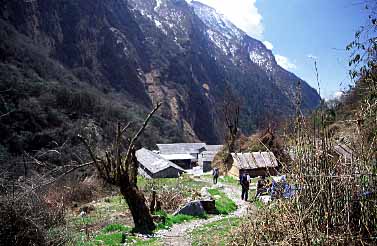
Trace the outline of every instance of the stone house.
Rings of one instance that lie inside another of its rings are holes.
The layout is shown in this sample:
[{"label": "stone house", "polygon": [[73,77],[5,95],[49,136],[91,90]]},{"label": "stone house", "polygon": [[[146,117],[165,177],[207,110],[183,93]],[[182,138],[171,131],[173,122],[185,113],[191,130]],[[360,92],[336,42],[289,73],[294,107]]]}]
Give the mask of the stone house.
[{"label": "stone house", "polygon": [[147,178],[178,178],[181,174],[185,172],[182,168],[170,161],[165,159],[158,154],[144,148],[136,151],[136,157],[138,161],[139,166],[138,170],[139,174]]},{"label": "stone house", "polygon": [[205,150],[206,148],[206,150],[200,153],[198,159],[198,164],[202,167],[204,172],[207,172],[211,170],[212,168],[212,162],[215,156],[218,152],[222,150],[223,146],[224,145],[206,145]]},{"label": "stone house", "polygon": [[159,148],[159,153],[162,157],[175,163],[181,167],[185,169],[190,169],[198,163],[199,154],[205,150],[206,143],[175,143],[173,144],[157,144],[158,150]]}]

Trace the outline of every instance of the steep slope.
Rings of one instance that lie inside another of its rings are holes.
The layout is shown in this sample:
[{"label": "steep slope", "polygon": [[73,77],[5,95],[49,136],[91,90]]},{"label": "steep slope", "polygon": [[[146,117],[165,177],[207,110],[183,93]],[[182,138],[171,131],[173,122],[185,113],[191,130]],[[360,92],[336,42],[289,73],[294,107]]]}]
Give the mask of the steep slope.
[{"label": "steep slope", "polygon": [[297,82],[300,81],[301,83],[303,95],[304,110],[313,109],[319,104],[319,98],[317,92],[305,82],[293,74],[285,70],[277,64],[274,56],[271,51],[267,49],[263,43],[250,37],[246,33],[239,29],[225,18],[222,14],[217,13],[214,9],[194,0],[191,4],[193,7],[195,12],[207,26],[207,33],[208,37],[221,51],[221,53],[231,60],[234,65],[240,67],[244,70],[251,69],[256,65],[267,74],[268,78],[272,81],[274,85],[278,87],[290,101],[290,102],[294,104],[294,95]]},{"label": "steep slope", "polygon": [[[249,133],[264,123],[267,118],[275,120],[293,113],[295,108],[294,103],[297,81],[301,82],[303,99],[302,110],[307,112],[316,107],[320,101],[317,92],[296,76],[280,67],[276,62],[272,52],[265,47],[261,42],[250,37],[240,30],[212,8],[195,1],[188,5],[185,1],[157,0],[143,0],[139,1],[131,0],[130,5],[134,12],[138,23],[142,23],[141,28],[145,35],[151,35],[151,28],[159,29],[162,33],[162,37],[156,39],[152,36],[156,43],[161,44],[166,47],[169,42],[173,41],[178,50],[168,49],[183,62],[183,67],[174,67],[183,73],[190,66],[191,73],[181,76],[189,79],[202,90],[210,106],[209,111],[215,119],[219,119],[215,109],[223,99],[225,87],[230,86],[238,97],[243,101],[242,116],[243,130]],[[163,75],[164,72],[171,73],[171,69],[165,70],[158,68]],[[174,77],[175,81],[180,81],[182,77]],[[169,57],[167,61],[173,61]],[[165,52],[160,55],[165,56]],[[216,129],[221,128],[217,125]]]},{"label": "steep slope", "polygon": [[[35,121],[31,107],[28,116],[35,127],[30,131],[32,136],[45,132],[46,137],[42,143],[29,149],[46,147],[52,140],[61,144],[65,136],[64,129],[58,123],[52,124],[46,116],[51,110],[63,114],[60,124],[91,119],[103,129],[108,128],[107,116],[111,115],[111,121],[137,118],[157,101],[163,101],[163,106],[153,126],[156,132],[155,141],[174,139],[184,141],[202,140],[211,143],[220,143],[224,135],[219,109],[224,99],[225,88],[231,88],[236,98],[242,102],[242,130],[248,134],[259,127],[268,118],[276,119],[293,114],[295,106],[292,100],[295,89],[295,82],[302,81],[303,110],[311,110],[319,103],[319,96],[306,83],[277,65],[272,53],[260,42],[249,37],[209,7],[195,2],[189,4],[183,0],[97,0],[87,1],[81,0],[49,1],[45,0],[25,1],[12,1],[0,0],[0,15],[1,39],[0,43],[1,87],[0,115],[11,110],[15,111],[1,121],[3,131],[0,144],[6,146],[29,130],[30,124],[22,124],[18,127],[12,127],[24,117],[15,117],[21,112],[20,107],[29,107],[31,99],[40,109]],[[111,104],[118,104],[116,114],[102,106]],[[59,128],[60,134],[49,134],[54,128]],[[24,91],[20,93],[8,89],[13,87]],[[123,116],[122,110],[130,112],[127,117]],[[18,143],[12,149],[22,149]]]}]

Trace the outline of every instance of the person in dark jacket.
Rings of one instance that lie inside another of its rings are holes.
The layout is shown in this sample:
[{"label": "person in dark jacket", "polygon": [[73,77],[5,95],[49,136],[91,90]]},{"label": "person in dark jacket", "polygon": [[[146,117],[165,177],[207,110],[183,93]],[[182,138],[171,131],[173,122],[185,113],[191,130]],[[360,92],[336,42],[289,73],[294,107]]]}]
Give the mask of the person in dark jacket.
[{"label": "person in dark jacket", "polygon": [[247,201],[248,199],[248,194],[250,183],[250,176],[248,174],[244,173],[243,173],[240,178],[240,183],[242,188],[241,199]]},{"label": "person in dark jacket", "polygon": [[213,183],[216,184],[217,184],[217,180],[219,176],[219,169],[218,168],[214,168],[213,171],[212,176],[213,174]]}]

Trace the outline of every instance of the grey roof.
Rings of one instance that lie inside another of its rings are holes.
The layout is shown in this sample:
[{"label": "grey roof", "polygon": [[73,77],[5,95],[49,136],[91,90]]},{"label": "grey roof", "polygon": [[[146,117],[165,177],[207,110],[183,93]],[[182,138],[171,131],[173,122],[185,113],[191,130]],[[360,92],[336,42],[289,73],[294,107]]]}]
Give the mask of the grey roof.
[{"label": "grey roof", "polygon": [[157,173],[161,171],[171,167],[175,168],[184,172],[184,170],[180,167],[172,162],[169,161],[165,159],[159,155],[151,151],[144,148],[141,149],[137,151],[136,152],[136,156],[139,163],[153,173]]},{"label": "grey roof", "polygon": [[272,152],[254,152],[252,153],[232,153],[232,157],[237,160],[237,164],[239,169],[253,169],[271,167],[278,167],[278,163],[276,159],[276,158]]},{"label": "grey roof", "polygon": [[353,152],[352,149],[347,146],[348,145],[343,144],[339,144],[335,146],[334,147],[335,152],[341,156],[342,156],[347,159],[352,159]]},{"label": "grey roof", "polygon": [[167,160],[194,160],[197,159],[193,156],[189,154],[160,154],[160,156]]},{"label": "grey roof", "polygon": [[206,145],[205,147],[206,151],[217,152],[221,151],[223,147],[223,145]]},{"label": "grey roof", "polygon": [[157,144],[158,149],[159,147],[160,153],[161,154],[192,154],[199,153],[202,148],[204,149],[206,145],[205,143],[176,143],[172,144]]},{"label": "grey roof", "polygon": [[204,161],[208,161],[212,162],[215,156],[218,152],[219,151],[205,151],[201,153],[201,160]]}]

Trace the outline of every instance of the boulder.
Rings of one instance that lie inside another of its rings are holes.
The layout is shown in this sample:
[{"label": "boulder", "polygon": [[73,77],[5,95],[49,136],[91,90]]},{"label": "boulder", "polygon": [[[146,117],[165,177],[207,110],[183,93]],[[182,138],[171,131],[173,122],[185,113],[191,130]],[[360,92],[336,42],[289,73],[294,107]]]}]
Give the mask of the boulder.
[{"label": "boulder", "polygon": [[200,202],[207,214],[217,214],[218,212],[215,205],[215,200],[211,199],[207,199],[209,200],[201,200]]},{"label": "boulder", "polygon": [[187,215],[196,216],[200,216],[204,215],[206,211],[205,210],[202,205],[200,201],[192,201],[188,203],[183,207],[177,210],[173,215],[183,214]]},{"label": "boulder", "polygon": [[210,193],[208,191],[209,188],[207,187],[203,187],[200,192],[202,198],[205,199],[210,199],[211,197]]}]

